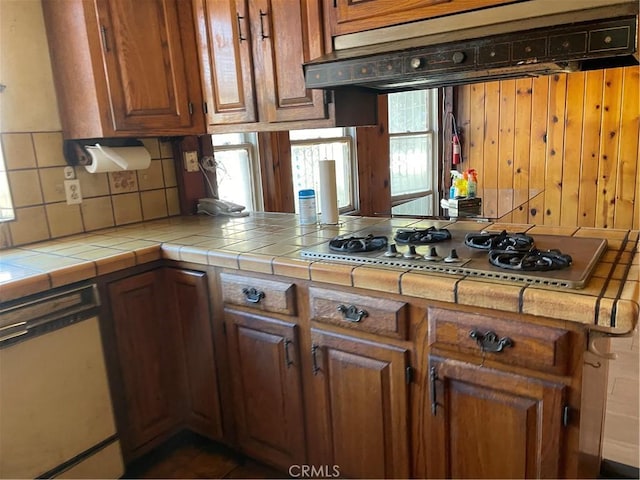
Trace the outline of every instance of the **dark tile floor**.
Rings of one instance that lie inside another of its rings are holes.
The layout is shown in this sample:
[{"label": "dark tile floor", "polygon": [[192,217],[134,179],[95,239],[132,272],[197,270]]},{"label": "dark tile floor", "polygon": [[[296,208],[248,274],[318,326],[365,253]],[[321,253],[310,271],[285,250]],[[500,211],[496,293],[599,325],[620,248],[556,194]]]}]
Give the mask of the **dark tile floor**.
[{"label": "dark tile floor", "polygon": [[123,478],[158,479],[268,479],[289,478],[286,474],[247,458],[220,444],[216,443],[194,434],[184,432],[171,439],[165,444],[129,465]]}]

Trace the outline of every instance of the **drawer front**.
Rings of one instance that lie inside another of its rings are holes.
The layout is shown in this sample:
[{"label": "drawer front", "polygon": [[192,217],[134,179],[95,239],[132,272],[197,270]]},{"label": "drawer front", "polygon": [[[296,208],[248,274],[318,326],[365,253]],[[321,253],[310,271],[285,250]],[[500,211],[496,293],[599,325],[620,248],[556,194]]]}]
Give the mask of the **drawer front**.
[{"label": "drawer front", "polygon": [[407,340],[407,328],[408,316],[406,303],[392,300],[311,287],[309,291],[311,320],[319,322],[400,339]]},{"label": "drawer front", "polygon": [[291,283],[263,279],[240,275],[221,273],[220,279],[223,301],[227,304],[239,305],[263,311],[291,315],[296,315],[295,285]]},{"label": "drawer front", "polygon": [[568,372],[570,360],[570,343],[571,333],[563,329],[498,318],[490,316],[431,307],[428,311],[429,331],[429,343],[431,347],[473,355],[477,357],[561,375]]}]

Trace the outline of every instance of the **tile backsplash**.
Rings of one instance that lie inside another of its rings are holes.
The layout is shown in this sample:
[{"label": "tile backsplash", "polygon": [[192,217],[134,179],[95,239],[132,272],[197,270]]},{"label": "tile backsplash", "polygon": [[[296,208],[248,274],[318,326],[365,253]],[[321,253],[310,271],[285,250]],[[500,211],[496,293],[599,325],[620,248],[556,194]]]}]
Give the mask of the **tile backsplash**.
[{"label": "tile backsplash", "polygon": [[74,167],[76,177],[79,181],[83,200],[80,205],[67,205],[64,187],[64,169],[67,165],[62,152],[62,132],[32,132],[28,133],[5,133],[0,136],[16,219],[0,224],[0,249],[110,227],[180,214],[175,168],[171,144],[152,137],[141,140],[152,156],[151,166],[145,170],[91,174],[82,167]]}]

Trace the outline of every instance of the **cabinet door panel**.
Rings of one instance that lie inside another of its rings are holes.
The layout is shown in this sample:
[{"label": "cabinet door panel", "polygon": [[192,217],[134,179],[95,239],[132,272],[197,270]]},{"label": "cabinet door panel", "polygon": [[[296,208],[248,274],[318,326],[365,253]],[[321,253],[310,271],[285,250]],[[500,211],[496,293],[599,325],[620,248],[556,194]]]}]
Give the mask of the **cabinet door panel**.
[{"label": "cabinet door panel", "polygon": [[324,414],[324,427],[323,441],[330,444],[324,446],[325,464],[339,466],[341,476],[355,478],[408,478],[407,388],[405,382],[405,370],[407,366],[406,350],[331,333],[312,329],[312,342],[316,348],[317,410]]},{"label": "cabinet door panel", "polygon": [[207,100],[208,118],[209,124],[257,122],[255,104],[253,76],[252,72],[251,45],[252,38],[250,30],[249,14],[245,0],[194,0],[193,4],[197,27],[197,32],[202,70],[203,89]]},{"label": "cabinet door panel", "polygon": [[165,269],[168,290],[167,295],[169,315],[178,323],[181,331],[181,343],[184,362],[186,385],[186,420],[190,428],[209,437],[219,439],[223,436],[217,374],[214,356],[212,333],[206,277],[206,273],[170,268]]},{"label": "cabinet door panel", "polygon": [[113,118],[113,128],[115,132],[148,128],[166,129],[191,126],[191,121],[186,73],[183,57],[178,13],[175,1],[167,0],[117,0],[106,2],[100,0],[97,4],[102,34],[102,44]]},{"label": "cabinet door panel", "polygon": [[229,344],[230,365],[233,381],[239,445],[250,455],[286,469],[291,465],[304,462],[305,456],[304,427],[298,348],[298,328],[293,324],[246,313],[235,312],[225,309]]},{"label": "cabinet door panel", "polygon": [[562,384],[533,379],[456,361],[430,358],[430,367],[438,377],[431,384],[431,388],[435,387],[436,413],[431,418],[433,427],[428,438],[430,455],[429,476],[441,478],[557,478],[559,474],[559,460],[562,429],[562,415],[564,388]]},{"label": "cabinet door panel", "polygon": [[269,122],[321,119],[327,118],[328,113],[324,102],[323,91],[306,89],[302,64],[323,54],[322,34],[322,17],[320,13],[318,0],[306,0],[295,2],[284,0],[258,0],[250,2],[250,14],[252,25],[257,78],[262,87],[258,90],[261,115]]},{"label": "cabinet door panel", "polygon": [[164,311],[158,299],[164,298],[160,271],[152,271],[111,283],[108,288],[124,393],[126,429],[123,433],[123,452],[126,457],[134,455],[136,450],[155,438],[170,431],[180,423],[181,418],[178,406],[178,395],[181,387],[178,351],[168,339],[178,338],[179,333]]}]

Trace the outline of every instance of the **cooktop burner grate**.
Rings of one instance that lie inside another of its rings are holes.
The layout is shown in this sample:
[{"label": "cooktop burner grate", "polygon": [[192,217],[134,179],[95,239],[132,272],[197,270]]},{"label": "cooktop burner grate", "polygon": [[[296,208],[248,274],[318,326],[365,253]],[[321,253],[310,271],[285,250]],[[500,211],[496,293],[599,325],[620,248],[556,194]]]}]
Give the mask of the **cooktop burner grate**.
[{"label": "cooktop burner grate", "polygon": [[415,245],[419,245],[435,243],[446,241],[452,238],[451,233],[446,229],[437,229],[434,227],[430,227],[426,229],[397,229],[394,239],[399,245],[406,245],[410,244]]},{"label": "cooktop burner grate", "polygon": [[492,265],[502,268],[511,270],[528,271],[546,271],[557,270],[569,267],[572,262],[572,257],[557,250],[540,251],[534,248],[529,251],[499,250],[491,250],[489,253],[489,260]]},{"label": "cooktop burner grate", "polygon": [[472,248],[487,250],[507,250],[528,251],[532,249],[534,245],[534,239],[530,236],[523,233],[518,233],[510,234],[503,230],[499,233],[490,232],[474,233],[466,234],[464,244]]},{"label": "cooktop burner grate", "polygon": [[387,247],[387,236],[379,236],[367,235],[366,237],[344,236],[338,236],[329,241],[329,248],[331,251],[345,253],[352,253],[369,252],[384,249]]}]

